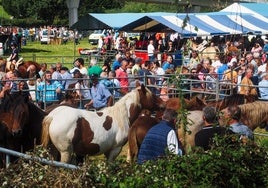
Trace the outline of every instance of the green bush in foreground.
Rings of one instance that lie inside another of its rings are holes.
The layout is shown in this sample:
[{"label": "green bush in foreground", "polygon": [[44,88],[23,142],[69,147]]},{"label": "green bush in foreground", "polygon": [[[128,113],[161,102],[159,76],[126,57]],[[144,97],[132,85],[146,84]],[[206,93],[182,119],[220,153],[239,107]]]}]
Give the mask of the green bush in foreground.
[{"label": "green bush in foreground", "polygon": [[142,187],[268,187],[268,162],[268,152],[267,148],[260,147],[251,141],[246,144],[241,143],[236,137],[232,137],[232,143],[226,143],[226,139],[230,140],[230,138],[221,139],[217,139],[208,153],[196,148],[190,153],[182,157],[171,155],[156,161],[149,161],[142,165],[131,165],[125,162],[125,158],[120,158],[112,163],[107,163],[103,160],[87,160],[83,166],[78,170],[70,170],[43,165],[35,162],[26,162],[21,160],[16,164],[7,169],[0,170],[0,186],[3,187],[93,187],[117,187],[124,188],[133,187],[137,188]]}]

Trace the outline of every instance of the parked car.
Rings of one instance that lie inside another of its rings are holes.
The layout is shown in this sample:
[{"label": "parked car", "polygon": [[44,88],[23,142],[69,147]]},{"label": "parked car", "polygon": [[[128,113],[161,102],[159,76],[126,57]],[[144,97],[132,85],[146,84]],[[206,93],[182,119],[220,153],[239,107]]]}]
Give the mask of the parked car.
[{"label": "parked car", "polygon": [[97,43],[98,45],[98,41],[100,37],[101,36],[106,36],[106,30],[93,30],[95,31],[91,34],[90,34],[88,39],[90,44],[96,45]]},{"label": "parked car", "polygon": [[41,44],[48,44],[50,43],[50,39],[55,37],[55,32],[54,30],[50,30],[50,33],[47,32],[49,32],[48,29],[43,29],[42,31],[41,29],[41,34],[40,38]]}]

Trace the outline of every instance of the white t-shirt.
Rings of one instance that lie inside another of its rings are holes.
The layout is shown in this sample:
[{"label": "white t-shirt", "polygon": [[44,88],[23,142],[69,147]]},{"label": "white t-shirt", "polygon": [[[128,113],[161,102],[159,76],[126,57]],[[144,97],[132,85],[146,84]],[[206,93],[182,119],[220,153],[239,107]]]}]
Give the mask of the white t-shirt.
[{"label": "white t-shirt", "polygon": [[176,134],[174,130],[171,130],[168,134],[167,139],[167,143],[168,149],[171,153],[179,155],[182,155],[182,151],[179,147],[179,145]]},{"label": "white t-shirt", "polygon": [[85,99],[91,99],[90,92],[89,88],[84,84],[82,84],[78,82],[75,84],[75,89],[80,91],[82,95],[84,98]]},{"label": "white t-shirt", "polygon": [[147,49],[148,56],[153,56],[154,54],[155,49],[153,45],[154,44],[149,44],[147,48]]}]

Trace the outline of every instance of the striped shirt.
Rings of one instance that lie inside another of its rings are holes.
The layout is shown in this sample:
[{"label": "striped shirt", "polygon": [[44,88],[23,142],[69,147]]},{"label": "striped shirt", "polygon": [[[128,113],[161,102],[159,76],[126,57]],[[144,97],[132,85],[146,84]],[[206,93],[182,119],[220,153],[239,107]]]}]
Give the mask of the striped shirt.
[{"label": "striped shirt", "polygon": [[49,102],[53,102],[58,100],[58,94],[56,93],[56,89],[59,88],[62,90],[63,90],[63,86],[58,81],[54,81],[50,83],[52,84],[48,84],[44,82],[41,82],[37,87],[37,99],[38,101]]}]

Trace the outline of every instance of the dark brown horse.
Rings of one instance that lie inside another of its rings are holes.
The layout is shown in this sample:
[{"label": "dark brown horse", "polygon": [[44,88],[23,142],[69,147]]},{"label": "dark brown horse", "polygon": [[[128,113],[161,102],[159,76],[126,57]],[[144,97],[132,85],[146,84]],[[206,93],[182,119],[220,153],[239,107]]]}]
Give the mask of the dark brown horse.
[{"label": "dark brown horse", "polygon": [[29,98],[24,96],[18,92],[13,94],[5,94],[5,96],[2,100],[0,107],[0,134],[2,137],[0,145],[8,149],[11,149],[16,151],[23,152],[28,151],[33,149],[35,145],[40,145],[41,141],[42,121],[45,116],[45,112],[38,107],[28,99]]}]

